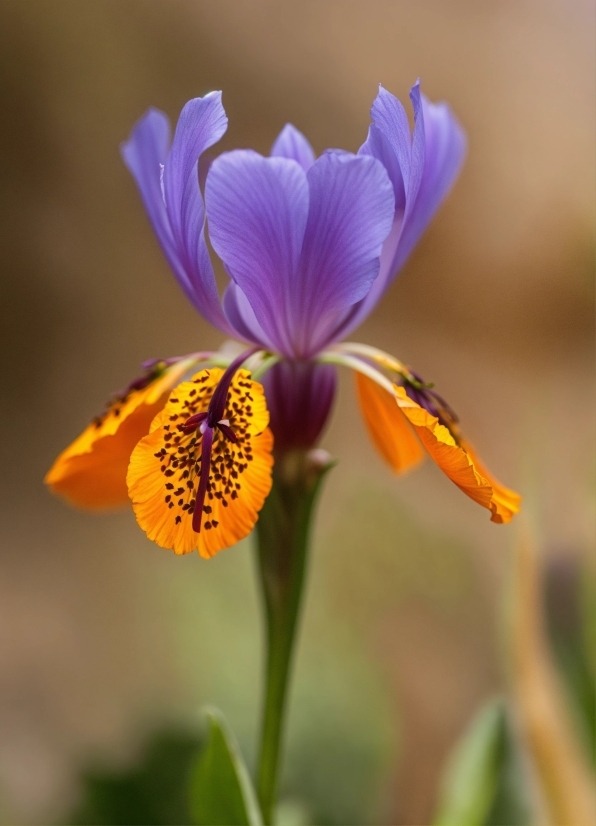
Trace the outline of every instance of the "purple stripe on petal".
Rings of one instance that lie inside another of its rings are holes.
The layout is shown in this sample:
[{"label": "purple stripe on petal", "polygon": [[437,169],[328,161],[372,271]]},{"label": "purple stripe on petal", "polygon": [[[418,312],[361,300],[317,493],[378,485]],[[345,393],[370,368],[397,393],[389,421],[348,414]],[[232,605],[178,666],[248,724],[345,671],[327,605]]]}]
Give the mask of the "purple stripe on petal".
[{"label": "purple stripe on petal", "polygon": [[309,142],[302,133],[288,122],[282,130],[273,144],[270,155],[273,157],[283,157],[297,161],[301,165],[306,173],[315,161],[315,154]]},{"label": "purple stripe on petal", "polygon": [[248,299],[258,322],[279,353],[292,356],[291,322],[297,268],[308,212],[308,187],[305,173],[297,162],[280,157],[265,158],[250,150],[238,150],[220,155],[212,165],[207,177],[205,194],[210,236],[214,249],[224,262],[229,273]]},{"label": "purple stripe on petal", "polygon": [[382,245],[391,227],[394,211],[393,187],[382,164],[373,158],[329,152],[321,156],[309,170],[310,206],[293,305],[296,352],[303,356],[310,356],[325,343],[329,333],[329,325],[342,310],[359,301],[367,294],[378,273]]}]

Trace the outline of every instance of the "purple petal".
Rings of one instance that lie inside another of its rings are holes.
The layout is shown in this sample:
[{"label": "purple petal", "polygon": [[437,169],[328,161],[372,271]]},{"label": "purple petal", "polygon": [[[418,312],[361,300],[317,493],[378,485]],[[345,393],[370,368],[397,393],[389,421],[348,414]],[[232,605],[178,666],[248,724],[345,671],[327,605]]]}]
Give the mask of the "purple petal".
[{"label": "purple petal", "polygon": [[294,300],[292,305],[296,332],[295,346],[299,354],[306,356],[316,351],[327,338],[330,324],[339,312],[361,300],[368,292],[377,275],[382,244],[390,230],[394,212],[394,195],[392,185],[382,164],[373,158],[365,156],[351,156],[332,152],[322,155],[309,170],[310,206]]},{"label": "purple petal", "polygon": [[[367,317],[403,264],[453,184],[461,168],[466,148],[465,134],[447,104],[431,104],[421,93],[418,81],[410,91],[415,117],[415,126],[408,172],[403,177],[405,184],[405,204],[402,212],[397,209],[392,229],[383,247],[379,276],[364,300],[347,314],[334,333],[334,339],[346,336]],[[396,159],[402,172],[406,152],[404,148],[403,122],[397,113],[402,111],[401,106],[397,107],[389,100],[394,97],[383,89],[373,107],[374,127],[382,132],[385,142],[367,140],[361,150],[370,152],[387,164],[393,181]],[[394,157],[385,158],[388,144],[392,148]],[[381,105],[377,106],[380,97]]]},{"label": "purple petal", "polygon": [[406,112],[400,101],[380,85],[379,91],[371,108],[371,117],[373,121],[369,129],[367,140],[359,150],[359,154],[371,155],[381,161],[387,170],[395,190],[396,209],[403,209],[405,205],[405,193],[409,183],[412,154],[410,129]]},{"label": "purple petal", "polygon": [[308,213],[308,187],[305,172],[295,161],[279,157],[265,158],[250,150],[238,150],[220,155],[212,165],[206,180],[206,203],[210,236],[214,249],[224,262],[229,273],[248,299],[258,322],[277,350],[287,355],[293,351],[290,333],[293,301],[296,285],[295,277]]},{"label": "purple petal", "polygon": [[170,140],[170,127],[168,117],[161,111],[151,108],[136,122],[129,139],[121,145],[121,155],[127,167],[135,180],[145,207],[155,232],[166,256],[170,262],[173,256],[177,267],[178,263],[174,248],[171,231],[163,198],[161,183],[161,176],[168,152]]},{"label": "purple petal", "polygon": [[466,152],[467,143],[465,134],[447,103],[432,104],[424,95],[420,95],[421,121],[424,125],[425,141],[424,166],[415,202],[408,209],[396,256],[392,268],[394,273],[402,266],[439,207],[450,191],[462,167]]},{"label": "purple petal", "polygon": [[419,85],[418,80],[409,92],[414,112],[414,131],[410,145],[409,127],[405,111],[398,99],[381,87],[371,111],[374,122],[373,126],[385,139],[380,148],[392,171],[396,160],[402,175],[404,199],[400,208],[399,196],[401,192],[394,181],[394,188],[396,192],[396,210],[392,230],[383,249],[382,264],[378,281],[371,292],[372,294],[366,303],[375,305],[390,281],[404,262],[406,256],[402,254],[402,235],[416,202],[425,168],[426,151],[424,118],[422,114]]},{"label": "purple petal", "polygon": [[273,157],[283,157],[297,161],[301,165],[306,173],[315,161],[315,154],[309,142],[299,130],[295,128],[292,124],[288,123],[281,131],[273,145],[270,155]]},{"label": "purple petal", "polygon": [[206,318],[221,329],[229,329],[222,311],[213,270],[204,236],[205,210],[198,182],[198,161],[203,152],[217,142],[227,130],[227,118],[221,102],[221,92],[212,92],[202,98],[195,98],[185,105],[180,115],[170,153],[165,164],[163,178],[164,194],[168,215],[181,260],[196,295],[195,303]]},{"label": "purple petal", "polygon": [[[219,93],[213,93],[205,98],[190,102],[184,109],[177,128],[173,147],[169,154],[169,124],[166,115],[152,108],[136,124],[129,139],[122,147],[122,155],[137,184],[146,209],[166,258],[189,299],[208,320],[227,334],[234,334],[222,311],[215,283],[215,279],[204,236],[204,209],[198,185],[196,166],[199,152],[220,138],[226,122]],[[163,198],[168,200],[167,209]]]},{"label": "purple petal", "polygon": [[186,103],[181,112],[170,152],[166,162],[163,176],[164,196],[173,232],[181,248],[187,248],[194,253],[193,242],[203,223],[204,209],[198,185],[197,162],[202,153],[217,142],[224,134],[227,127],[227,118],[221,102],[221,92],[212,92],[202,98],[196,98]]},{"label": "purple petal", "polygon": [[231,280],[226,288],[223,298],[223,307],[226,317],[236,332],[238,336],[248,342],[260,345],[269,350],[275,349],[257,320],[253,310],[245,295],[235,282]]},{"label": "purple petal", "polygon": [[[394,150],[387,138],[375,125],[371,123],[366,142],[360,147],[358,155],[372,156],[381,162],[385,168],[393,185],[396,211],[403,211],[405,207],[405,189],[403,173]],[[405,173],[409,175],[409,163]]]}]

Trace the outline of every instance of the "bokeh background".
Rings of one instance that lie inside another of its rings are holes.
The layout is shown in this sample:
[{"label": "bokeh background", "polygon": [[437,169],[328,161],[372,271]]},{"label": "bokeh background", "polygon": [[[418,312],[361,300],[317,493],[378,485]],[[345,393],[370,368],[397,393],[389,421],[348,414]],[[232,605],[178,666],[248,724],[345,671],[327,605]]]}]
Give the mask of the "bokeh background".
[{"label": "bokeh background", "polygon": [[[460,415],[467,433],[495,473],[526,496],[525,529],[538,553],[538,573],[563,627],[575,629],[578,588],[594,568],[594,352],[595,82],[594,7],[591,0],[334,0],[291,2],[227,0],[2,0],[0,4],[2,385],[2,468],[0,586],[0,816],[5,823],[85,822],[85,790],[103,773],[132,777],[152,737],[174,751],[169,770],[195,736],[200,704],[214,702],[228,716],[250,764],[254,757],[261,650],[261,629],[250,539],[207,563],[194,556],[179,559],[146,541],[130,512],[94,517],[70,510],[43,488],[42,477],[56,455],[146,359],[219,346],[222,338],[187,305],[159,250],[118,147],[147,106],[156,105],[175,119],[186,99],[221,88],[231,125],[220,147],[250,146],[265,153],[286,121],[305,131],[317,151],[336,145],[355,151],[364,138],[379,81],[403,99],[418,76],[431,100],[448,99],[469,134],[469,156],[459,182],[381,306],[355,337],[393,352],[435,383]],[[287,822],[426,824],[432,819],[446,757],[477,710],[492,693],[515,691],[508,609],[520,526],[495,526],[430,463],[405,478],[395,478],[378,459],[360,424],[348,375],[323,444],[339,461],[321,500],[293,692],[283,785]]]}]

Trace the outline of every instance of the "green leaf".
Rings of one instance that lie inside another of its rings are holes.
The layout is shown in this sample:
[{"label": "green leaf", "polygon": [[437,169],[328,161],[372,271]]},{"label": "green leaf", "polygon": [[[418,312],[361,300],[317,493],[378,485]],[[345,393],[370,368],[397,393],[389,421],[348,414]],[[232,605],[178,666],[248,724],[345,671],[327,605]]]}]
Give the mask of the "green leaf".
[{"label": "green leaf", "polygon": [[530,810],[526,793],[523,784],[523,772],[519,760],[518,748],[514,738],[506,704],[500,697],[488,703],[478,714],[456,748],[449,761],[443,785],[439,813],[434,822],[436,826],[489,826],[495,824],[514,826],[530,823]]},{"label": "green leaf", "polygon": [[205,710],[209,723],[209,734],[208,741],[191,772],[190,787],[190,807],[195,823],[199,826],[262,826],[262,820],[255,794],[237,743],[219,710],[211,708]]}]

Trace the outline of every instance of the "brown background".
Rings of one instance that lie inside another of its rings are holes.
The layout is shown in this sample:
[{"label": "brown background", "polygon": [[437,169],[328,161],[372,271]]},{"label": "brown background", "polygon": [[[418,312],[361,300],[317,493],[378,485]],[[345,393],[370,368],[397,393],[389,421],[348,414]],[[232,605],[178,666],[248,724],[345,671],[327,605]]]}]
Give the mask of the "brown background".
[{"label": "brown background", "polygon": [[[431,99],[448,99],[469,134],[470,152],[460,181],[384,302],[354,338],[386,348],[434,381],[463,419],[464,427],[497,475],[521,490],[545,555],[585,556],[593,550],[593,496],[594,9],[587,0],[294,2],[146,0],[4,0],[0,3],[2,234],[2,536],[0,574],[0,811],[6,823],[46,823],[60,818],[76,799],[78,767],[94,755],[125,764],[145,730],[163,719],[188,719],[202,701],[216,701],[229,717],[251,759],[259,662],[258,616],[248,543],[209,562],[175,558],[146,542],[129,513],[98,517],[72,512],[45,491],[40,480],[55,456],[145,359],[218,346],[222,338],[187,305],[160,253],[117,148],[143,110],[154,104],[175,119],[186,99],[220,88],[231,123],[222,147],[250,146],[264,153],[288,119],[308,135],[317,151],[336,145],[355,151],[366,135],[369,108],[379,82],[404,99],[418,75]],[[438,777],[447,751],[480,702],[506,680],[499,631],[515,527],[496,527],[430,464],[404,480],[391,477],[366,440],[347,377],[324,444],[340,461],[322,501],[292,712],[286,783],[330,808],[329,822],[427,823],[433,809]]]}]

